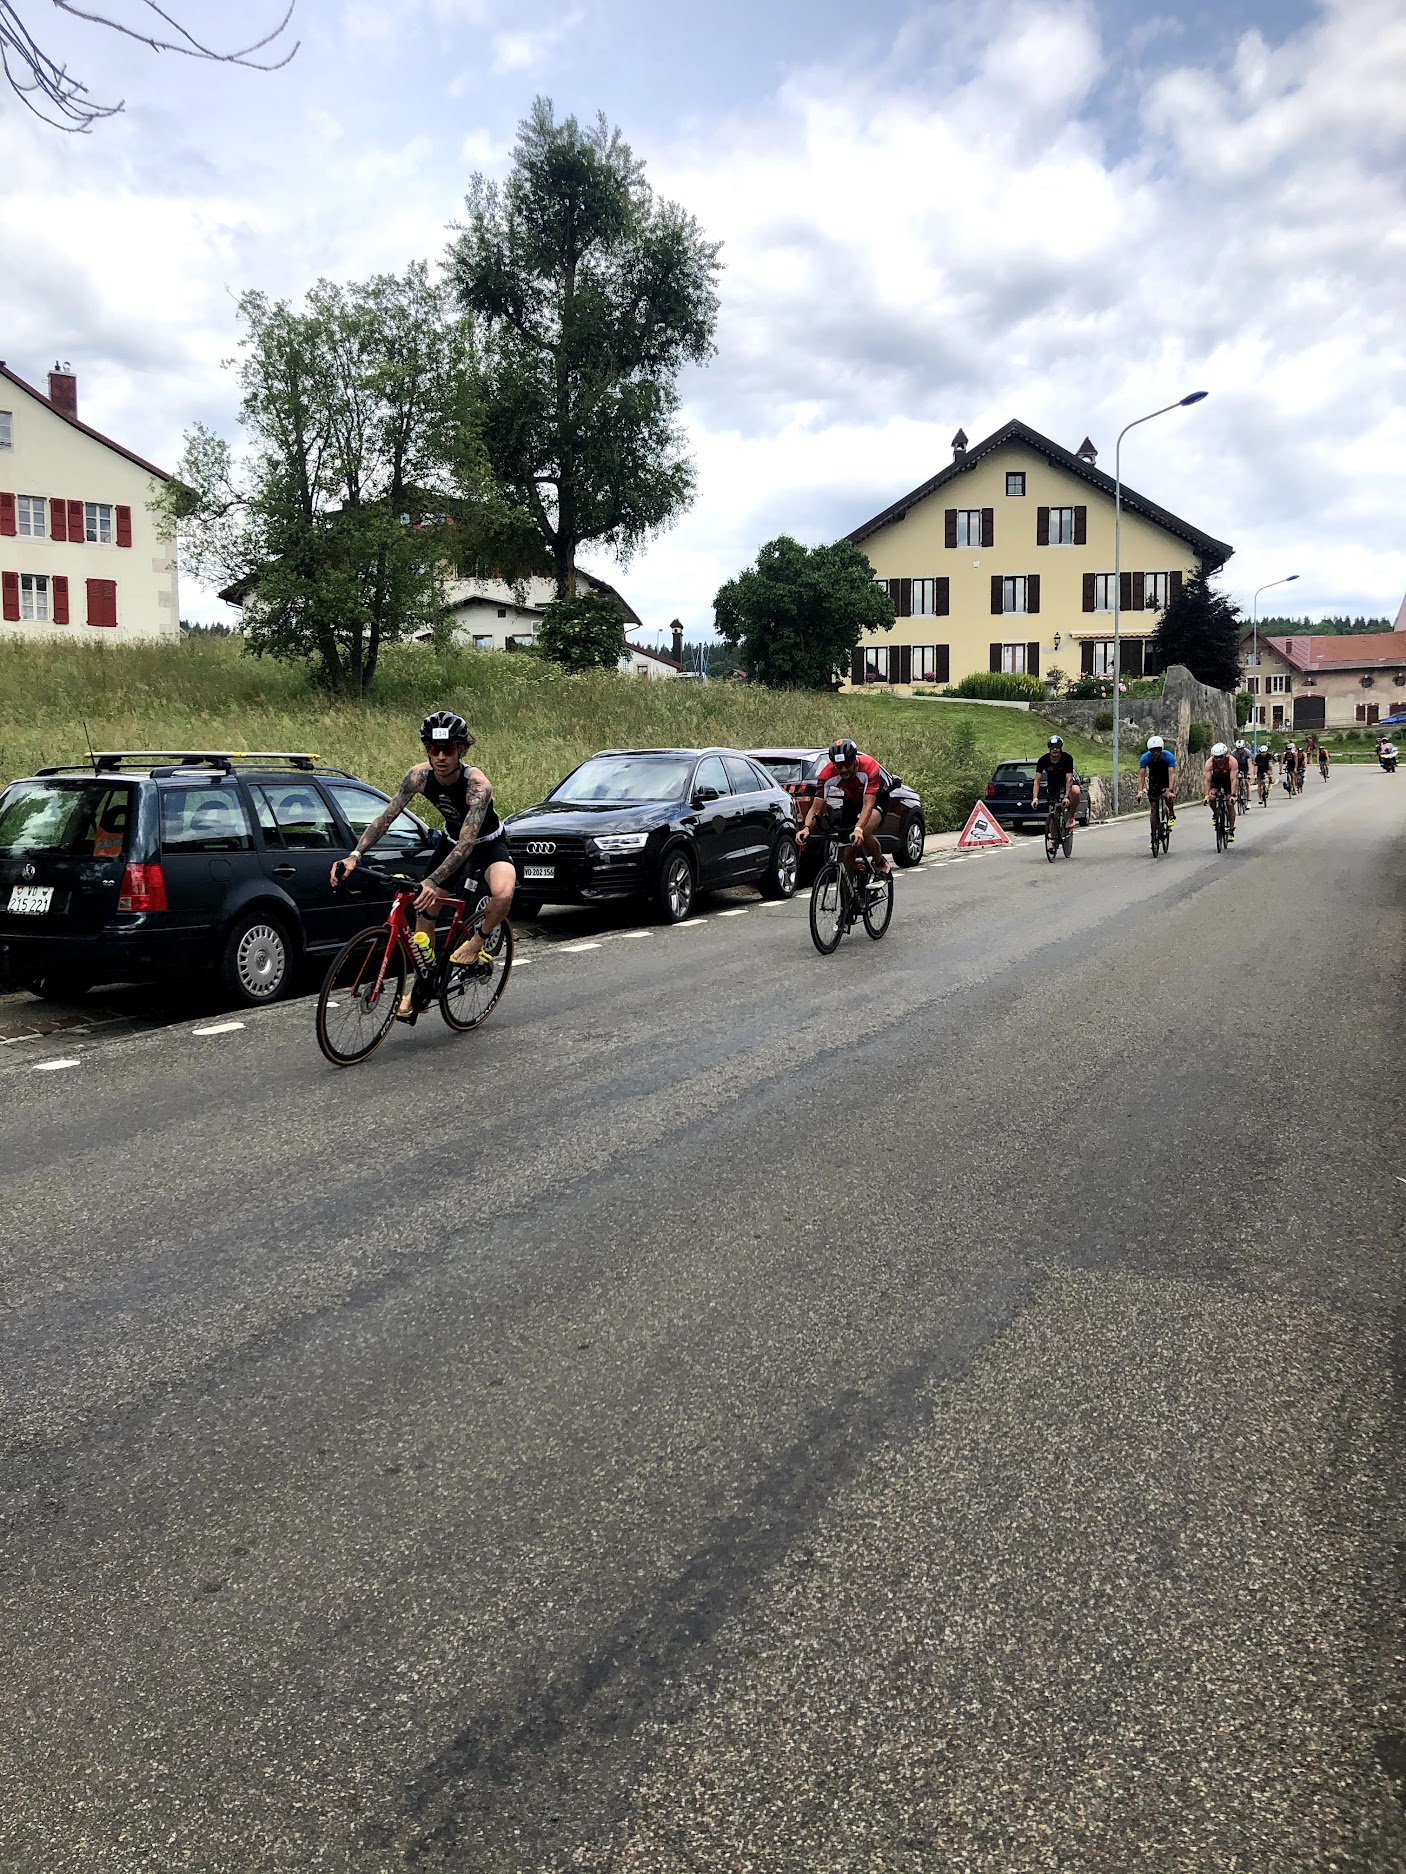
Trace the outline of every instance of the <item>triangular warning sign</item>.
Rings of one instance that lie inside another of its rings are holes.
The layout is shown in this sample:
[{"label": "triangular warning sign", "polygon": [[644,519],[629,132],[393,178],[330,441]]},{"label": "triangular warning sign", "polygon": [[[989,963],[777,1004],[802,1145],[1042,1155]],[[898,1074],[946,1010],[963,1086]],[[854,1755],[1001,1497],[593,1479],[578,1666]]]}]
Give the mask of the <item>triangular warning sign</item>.
[{"label": "triangular warning sign", "polygon": [[982,803],[978,802],[974,807],[957,842],[958,848],[965,849],[1005,846],[1011,844],[1010,838]]}]

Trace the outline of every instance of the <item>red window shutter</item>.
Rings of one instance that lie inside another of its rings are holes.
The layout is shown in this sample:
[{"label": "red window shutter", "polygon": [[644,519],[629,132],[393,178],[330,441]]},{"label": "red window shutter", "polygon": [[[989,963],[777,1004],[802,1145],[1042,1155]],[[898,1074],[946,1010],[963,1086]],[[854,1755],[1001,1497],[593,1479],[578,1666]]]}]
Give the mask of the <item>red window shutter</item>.
[{"label": "red window shutter", "polygon": [[1087,545],[1087,505],[1076,505],[1074,511],[1074,545]]},{"label": "red window shutter", "polygon": [[1094,652],[1095,648],[1093,640],[1084,640],[1081,645],[1081,675],[1091,677],[1094,673]]},{"label": "red window shutter", "polygon": [[865,675],[865,656],[862,649],[857,648],[852,652],[851,669],[851,683],[857,686],[863,684]]},{"label": "red window shutter", "polygon": [[67,625],[70,621],[69,581],[67,576],[57,575],[51,580],[52,592],[52,606],[53,622]]},{"label": "red window shutter", "polygon": [[1173,570],[1169,577],[1169,601],[1181,593],[1183,581],[1183,573],[1178,570]]},{"label": "red window shutter", "polygon": [[983,548],[988,548],[994,545],[994,508],[984,507],[981,511],[981,539]]},{"label": "red window shutter", "polygon": [[87,606],[87,621],[90,626],[115,627],[117,623],[116,600],[116,582],[102,579],[87,579],[86,584]]},{"label": "red window shutter", "polygon": [[998,642],[992,642],[989,647],[989,670],[994,673],[999,673],[1001,669],[1002,655],[1002,645]]},{"label": "red window shutter", "polygon": [[0,578],[0,585],[3,589],[3,603],[0,607],[5,621],[19,621],[20,614],[19,576],[17,572],[4,571]]},{"label": "red window shutter", "polygon": [[936,615],[941,616],[947,616],[950,612],[950,579],[946,576],[937,577],[935,593]]},{"label": "red window shutter", "polygon": [[1130,609],[1140,611],[1145,610],[1145,575],[1141,572],[1135,572],[1132,576],[1132,592]]},{"label": "red window shutter", "polygon": [[14,493],[0,492],[0,535],[13,536],[17,535],[16,498]]},{"label": "red window shutter", "polygon": [[83,543],[85,538],[84,517],[84,503],[80,500],[68,500],[67,505],[68,522],[67,527],[67,536],[70,544]]},{"label": "red window shutter", "polygon": [[953,508],[949,508],[944,511],[944,547],[956,549],[957,541],[957,511]]},{"label": "red window shutter", "polygon": [[935,669],[935,681],[945,684],[950,683],[950,647],[946,644],[942,644],[935,647],[936,664]]},{"label": "red window shutter", "polygon": [[1048,506],[1038,506],[1037,511],[1037,538],[1036,542],[1038,546],[1047,546],[1049,542],[1049,520],[1050,510]]},{"label": "red window shutter", "polygon": [[1086,571],[1082,578],[1082,610],[1086,613],[1092,613],[1095,609],[1095,574]]},{"label": "red window shutter", "polygon": [[1040,575],[1036,574],[1027,575],[1027,613],[1038,614],[1040,610]]},{"label": "red window shutter", "polygon": [[1119,577],[1119,606],[1122,611],[1132,611],[1132,576],[1130,572],[1122,572]]},{"label": "red window shutter", "polygon": [[116,546],[129,549],[132,545],[132,511],[129,505],[116,505],[115,512]]},{"label": "red window shutter", "polygon": [[68,539],[67,518],[67,504],[62,498],[50,498],[50,536],[53,541],[64,542]]},{"label": "red window shutter", "polygon": [[1038,677],[1040,673],[1040,645],[1038,641],[1028,641],[1026,647],[1026,668],[1027,674]]},{"label": "red window shutter", "polygon": [[1003,580],[1001,575],[991,575],[991,615],[1002,615],[1004,610],[1003,597]]}]

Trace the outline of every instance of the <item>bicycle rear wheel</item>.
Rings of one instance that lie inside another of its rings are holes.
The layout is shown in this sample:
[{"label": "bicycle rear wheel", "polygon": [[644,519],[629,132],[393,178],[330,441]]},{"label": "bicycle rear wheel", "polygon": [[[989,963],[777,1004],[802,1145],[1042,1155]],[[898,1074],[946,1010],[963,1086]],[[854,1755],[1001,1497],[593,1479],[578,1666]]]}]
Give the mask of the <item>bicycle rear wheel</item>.
[{"label": "bicycle rear wheel", "polygon": [[1224,809],[1219,795],[1213,805],[1213,815],[1215,827],[1216,849],[1218,855],[1226,849],[1227,841],[1226,819]]},{"label": "bicycle rear wheel", "polygon": [[1053,863],[1061,848],[1062,843],[1056,818],[1053,814],[1048,817],[1045,832],[1045,853],[1048,862]]},{"label": "bicycle rear wheel", "polygon": [[1159,858],[1162,854],[1162,830],[1163,822],[1158,803],[1154,801],[1152,805],[1150,817],[1151,821],[1150,832],[1152,857]]},{"label": "bicycle rear wheel", "polygon": [[501,1000],[511,971],[514,945],[511,927],[504,921],[485,940],[482,953],[490,959],[487,967],[478,961],[467,965],[455,965],[445,960],[439,998],[441,1014],[447,1025],[459,1032],[467,1032],[482,1024]]},{"label": "bicycle rear wheel", "polygon": [[329,967],[317,1003],[316,1026],[319,1048],[330,1062],[343,1067],[364,1060],[380,1045],[393,1024],[406,980],[406,960],[388,925],[367,929],[348,941]]},{"label": "bicycle rear wheel", "polygon": [[893,905],[894,885],[892,875],[881,879],[871,879],[867,886],[862,915],[865,929],[869,937],[876,941],[884,936],[891,920]]},{"label": "bicycle rear wheel", "polygon": [[1074,834],[1073,824],[1069,824],[1063,831],[1062,838],[1062,850],[1066,859],[1072,857]]},{"label": "bicycle rear wheel", "polygon": [[845,901],[840,864],[827,860],[816,874],[811,893],[809,917],[812,940],[821,955],[830,955],[835,951],[843,934]]}]

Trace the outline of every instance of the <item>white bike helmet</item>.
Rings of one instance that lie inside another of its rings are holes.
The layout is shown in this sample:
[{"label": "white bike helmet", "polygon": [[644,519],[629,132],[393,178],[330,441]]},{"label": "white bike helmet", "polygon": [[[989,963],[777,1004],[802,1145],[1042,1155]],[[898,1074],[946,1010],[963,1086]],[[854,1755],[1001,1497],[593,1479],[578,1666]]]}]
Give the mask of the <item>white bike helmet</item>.
[{"label": "white bike helmet", "polygon": [[1146,747],[1149,751],[1156,750],[1160,750],[1164,748],[1164,739],[1159,735],[1153,735],[1148,738]]},{"label": "white bike helmet", "polygon": [[1213,759],[1227,755],[1227,746],[1222,742],[1217,742],[1212,747],[1210,753]]}]

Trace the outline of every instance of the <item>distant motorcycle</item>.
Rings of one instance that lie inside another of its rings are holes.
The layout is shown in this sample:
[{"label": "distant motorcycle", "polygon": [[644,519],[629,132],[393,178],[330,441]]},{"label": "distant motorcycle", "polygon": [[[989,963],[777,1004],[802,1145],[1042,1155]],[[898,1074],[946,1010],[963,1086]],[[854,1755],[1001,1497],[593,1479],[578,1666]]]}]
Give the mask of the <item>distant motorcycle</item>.
[{"label": "distant motorcycle", "polygon": [[1397,752],[1393,744],[1387,743],[1379,748],[1378,752],[1380,764],[1384,772],[1395,773],[1397,764]]}]

